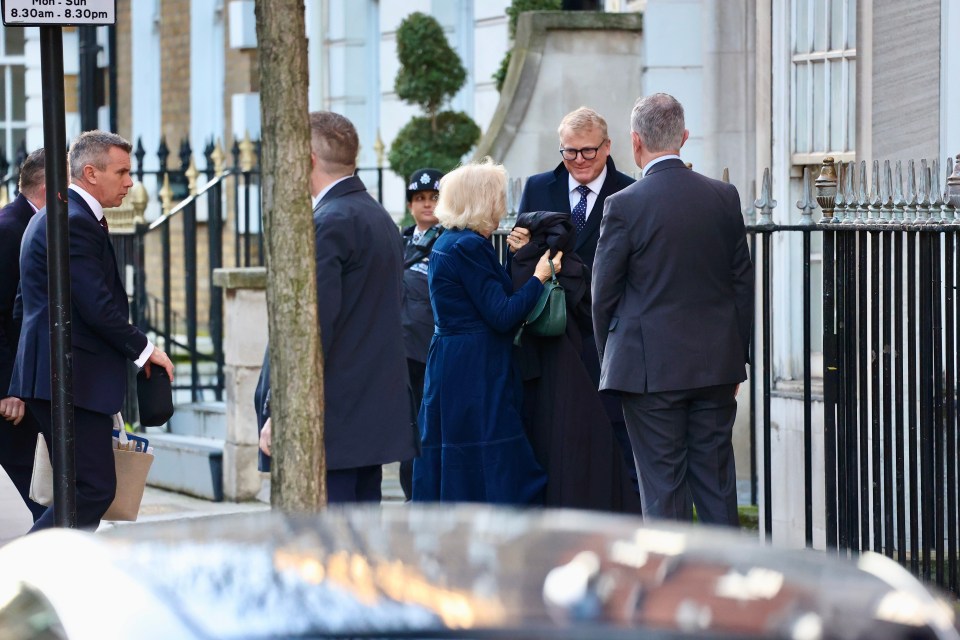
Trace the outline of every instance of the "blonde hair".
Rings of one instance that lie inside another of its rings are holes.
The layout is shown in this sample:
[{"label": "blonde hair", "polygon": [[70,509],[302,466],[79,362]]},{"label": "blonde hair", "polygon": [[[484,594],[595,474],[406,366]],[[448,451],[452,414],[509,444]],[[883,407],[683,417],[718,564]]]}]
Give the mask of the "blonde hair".
[{"label": "blonde hair", "polygon": [[605,140],[608,136],[607,123],[603,117],[593,109],[583,106],[564,116],[557,130],[559,136],[562,138],[565,130],[576,132],[584,132],[593,129],[598,129],[602,134]]},{"label": "blonde hair", "polygon": [[480,161],[461,166],[447,174],[440,180],[440,193],[435,215],[442,226],[447,228],[468,229],[487,235],[496,229],[506,209],[506,195],[507,173],[504,167],[488,157]]}]

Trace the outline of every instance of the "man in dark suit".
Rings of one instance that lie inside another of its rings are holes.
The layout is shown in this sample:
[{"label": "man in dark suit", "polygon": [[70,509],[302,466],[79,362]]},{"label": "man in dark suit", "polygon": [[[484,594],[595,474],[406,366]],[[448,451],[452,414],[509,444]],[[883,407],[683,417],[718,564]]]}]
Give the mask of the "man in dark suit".
[{"label": "man in dark suit", "polygon": [[[347,118],[331,112],[310,113],[312,170],[310,176],[316,238],[317,293],[324,366],[325,432],[328,503],[381,501],[382,464],[413,458],[417,453],[417,437],[413,422],[401,320],[402,270],[402,247],[397,228],[387,212],[368,193],[362,181],[355,174],[359,142],[355,128]],[[261,444],[270,440],[268,421],[261,432]]]},{"label": "man in dark suit", "polygon": [[[521,197],[518,212],[547,211],[571,213],[577,233],[575,251],[584,263],[592,269],[599,235],[601,216],[605,199],[634,182],[632,178],[618,171],[610,157],[611,142],[608,136],[606,121],[595,111],[586,107],[582,107],[564,116],[558,128],[562,161],[553,171],[534,175],[528,179]],[[529,241],[529,231],[518,227],[508,236],[508,244],[514,252]]]},{"label": "man in dark suit", "polygon": [[[75,441],[77,526],[95,529],[114,498],[116,482],[112,443],[113,414],[120,410],[126,391],[127,360],[145,368],[149,376],[151,363],[165,369],[172,380],[173,365],[165,353],[153,345],[143,333],[129,322],[127,298],[118,269],[103,209],[119,206],[132,184],[130,173],[130,143],[116,134],[100,131],[87,131],[74,140],[69,153],[71,183],[67,194],[68,202]],[[28,410],[35,416],[49,444],[51,433],[51,404],[50,331],[47,260],[46,209],[42,209],[30,220],[24,235],[20,254],[22,325],[9,393],[26,401]],[[54,526],[53,508],[48,508],[36,522],[32,531]]]},{"label": "man in dark suit", "polygon": [[737,526],[736,475],[731,437],[736,411],[736,395],[748,361],[754,304],[753,273],[737,191],[731,185],[702,176],[686,168],[678,153],[688,136],[681,104],[665,93],[639,99],[632,112],[633,154],[645,177],[606,201],[598,246],[593,283],[593,318],[602,368],[600,389],[620,393],[640,479],[644,513],[651,517],[690,520],[694,504],[700,521]]},{"label": "man in dark suit", "polygon": [[35,449],[39,427],[34,417],[26,410],[25,403],[17,397],[6,396],[15,359],[20,328],[20,317],[14,317],[14,306],[20,278],[19,265],[20,243],[29,220],[45,203],[45,152],[41,147],[28,155],[20,169],[18,196],[0,211],[0,414],[8,423],[0,423],[0,464],[7,473],[36,522],[46,508],[29,499],[29,490]]},{"label": "man in dark suit", "polygon": [[[605,199],[635,182],[633,178],[617,170],[610,155],[611,144],[605,119],[593,109],[581,107],[563,117],[558,129],[562,162],[552,171],[534,175],[529,178],[522,194],[518,212],[547,211],[571,213],[576,231],[575,252],[589,269],[593,269]],[[633,457],[620,403],[611,397],[603,400],[634,488],[639,492]],[[599,384],[600,370],[593,335],[585,331],[582,359],[595,384]],[[508,246],[513,253],[530,241],[530,231],[517,226],[510,233],[507,240]]]}]

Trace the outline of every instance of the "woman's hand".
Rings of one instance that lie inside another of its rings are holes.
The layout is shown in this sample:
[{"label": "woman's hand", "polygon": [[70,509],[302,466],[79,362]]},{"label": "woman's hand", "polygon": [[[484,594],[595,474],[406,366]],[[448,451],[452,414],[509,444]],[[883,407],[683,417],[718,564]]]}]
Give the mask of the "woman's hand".
[{"label": "woman's hand", "polygon": [[[534,276],[544,283],[551,278],[551,260],[549,256],[549,248],[541,257],[535,269]],[[552,258],[553,268],[555,273],[560,273],[561,269],[561,265],[562,251],[557,251],[556,255]]]}]

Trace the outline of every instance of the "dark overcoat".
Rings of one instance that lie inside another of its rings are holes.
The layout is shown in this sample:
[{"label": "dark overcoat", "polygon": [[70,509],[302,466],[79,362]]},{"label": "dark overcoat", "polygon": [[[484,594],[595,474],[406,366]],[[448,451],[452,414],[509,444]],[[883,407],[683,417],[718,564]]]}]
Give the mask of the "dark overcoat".
[{"label": "dark overcoat", "polygon": [[19,261],[21,241],[29,221],[35,212],[26,197],[22,193],[0,211],[0,397],[6,397],[15,358],[20,329],[20,319],[14,317],[14,308],[20,276]]},{"label": "dark overcoat", "polygon": [[324,357],[325,437],[327,468],[332,470],[362,467],[409,459],[417,453],[416,433],[411,403],[401,321],[402,271],[402,248],[396,225],[382,206],[372,198],[360,178],[350,177],[332,186],[318,204],[313,214],[316,242],[318,312]]},{"label": "dark overcoat", "polygon": [[539,337],[524,333],[518,356],[524,382],[523,416],[525,429],[537,459],[547,472],[545,506],[617,511],[640,513],[640,502],[634,490],[601,395],[582,358],[585,337],[592,333],[590,302],[590,272],[573,249],[575,233],[570,215],[565,213],[533,212],[520,215],[516,224],[531,230],[531,241],[514,255],[511,265],[511,275],[515,287],[522,286],[532,275],[541,256],[546,249],[564,251],[558,280],[564,288],[567,305],[567,325],[564,335],[556,337]]},{"label": "dark overcoat", "polygon": [[[20,278],[19,259],[21,241],[29,221],[35,212],[27,198],[22,193],[0,211],[0,398],[7,397],[16,354],[20,330],[20,319],[14,312],[16,296]],[[0,419],[0,465],[6,471],[36,520],[46,508],[29,500],[29,489],[32,472],[34,451],[39,426],[28,409],[18,426]]]}]

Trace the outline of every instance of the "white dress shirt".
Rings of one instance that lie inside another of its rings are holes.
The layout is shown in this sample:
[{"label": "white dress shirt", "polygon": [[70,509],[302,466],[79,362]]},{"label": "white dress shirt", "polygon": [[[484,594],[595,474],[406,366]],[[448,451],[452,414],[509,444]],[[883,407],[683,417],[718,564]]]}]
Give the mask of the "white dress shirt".
[{"label": "white dress shirt", "polygon": [[[586,185],[591,190],[587,195],[587,209],[585,215],[585,220],[589,218],[591,212],[597,200],[600,191],[607,174],[607,166],[605,165],[599,176]],[[576,189],[581,185],[573,176],[568,174],[568,186],[571,212],[579,202],[581,197],[580,192]]]},{"label": "white dress shirt", "polygon": [[671,154],[662,156],[656,158],[647,163],[646,167],[643,167],[641,177],[645,177],[651,168],[657,163],[665,160],[672,159],[681,159],[679,155],[675,154]]}]

